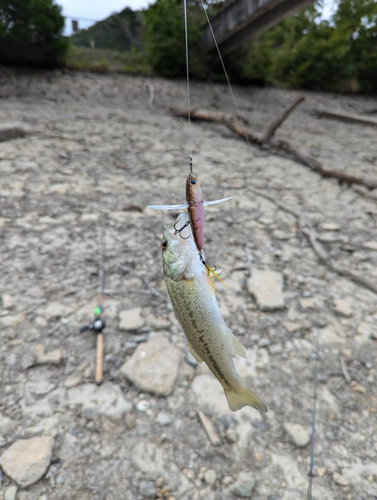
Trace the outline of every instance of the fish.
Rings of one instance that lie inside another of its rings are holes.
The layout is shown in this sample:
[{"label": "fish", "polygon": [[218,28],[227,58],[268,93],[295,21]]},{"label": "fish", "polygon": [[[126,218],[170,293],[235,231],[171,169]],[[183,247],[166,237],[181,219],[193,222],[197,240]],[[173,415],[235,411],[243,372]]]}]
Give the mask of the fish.
[{"label": "fish", "polygon": [[232,197],[211,201],[204,201],[200,185],[196,176],[191,171],[186,178],[186,203],[179,205],[152,205],[147,208],[163,210],[172,210],[187,209],[189,218],[189,222],[192,228],[192,234],[198,251],[201,255],[204,243],[204,206],[209,206],[218,204],[230,200]]},{"label": "fish", "polygon": [[248,387],[244,384],[237,373],[234,363],[233,356],[247,359],[247,354],[231,330],[225,323],[218,305],[212,280],[200,258],[189,227],[184,227],[187,221],[187,214],[180,214],[177,218],[175,226],[183,229],[185,239],[178,234],[175,229],[165,226],[161,243],[164,277],[168,292],[177,318],[185,334],[190,351],[198,363],[205,362],[210,370],[222,386],[230,409],[236,411],[246,406],[250,406],[262,412],[267,412],[267,407],[259,397]]}]

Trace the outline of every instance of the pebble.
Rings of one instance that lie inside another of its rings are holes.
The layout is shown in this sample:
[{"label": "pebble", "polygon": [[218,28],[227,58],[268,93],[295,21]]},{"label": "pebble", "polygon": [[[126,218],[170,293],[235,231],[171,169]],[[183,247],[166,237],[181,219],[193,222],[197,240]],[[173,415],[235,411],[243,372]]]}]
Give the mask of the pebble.
[{"label": "pebble", "polygon": [[300,305],[301,309],[306,310],[314,310],[318,309],[318,304],[317,297],[313,297],[309,298],[304,298],[300,300]]},{"label": "pebble", "polygon": [[332,478],[335,483],[341,486],[349,486],[349,482],[346,477],[337,472],[334,472]]},{"label": "pebble", "polygon": [[368,249],[369,250],[377,251],[377,241],[367,241],[369,242],[365,242],[362,244],[364,248]]},{"label": "pebble", "polygon": [[211,469],[205,472],[204,477],[205,481],[208,485],[213,486],[215,483],[217,479],[217,475],[215,470]]},{"label": "pebble", "polygon": [[22,356],[21,365],[23,370],[26,370],[34,365],[36,360],[36,357],[34,353],[35,352],[29,351]]},{"label": "pebble", "polygon": [[139,306],[135,308],[132,308],[127,310],[121,311],[119,315],[120,322],[119,323],[119,329],[123,331],[136,331],[143,327],[145,323],[142,317],[142,310]]},{"label": "pebble", "polygon": [[282,352],[282,348],[281,344],[273,344],[268,347],[268,348],[271,355],[276,355]]},{"label": "pebble", "polygon": [[284,308],[285,304],[283,293],[283,276],[281,273],[269,270],[262,270],[254,269],[247,283],[248,289],[254,297],[258,305],[261,310],[276,310]]},{"label": "pebble", "polygon": [[152,481],[148,481],[144,480],[140,482],[139,487],[139,493],[144,497],[151,498],[155,498],[156,494],[156,490],[155,483]]},{"label": "pebble", "polygon": [[137,403],[136,407],[139,412],[144,413],[150,406],[150,405],[149,401],[145,400],[141,400]]},{"label": "pebble", "polygon": [[127,413],[126,416],[126,424],[128,428],[130,430],[136,427],[137,423],[136,416],[132,413]]},{"label": "pebble", "polygon": [[36,359],[34,364],[41,365],[49,364],[56,365],[60,364],[63,358],[63,353],[62,349],[56,349],[46,353],[46,348],[42,345],[36,345],[34,348],[34,352]]},{"label": "pebble", "polygon": [[180,351],[165,337],[160,334],[147,342],[139,345],[131,357],[120,369],[120,373],[133,383],[140,390],[157,394],[163,396],[168,396],[173,391],[178,375],[180,360]]},{"label": "pebble", "polygon": [[54,443],[53,437],[43,436],[24,440],[19,440],[12,444],[4,453],[0,459],[0,465],[6,474],[17,483],[20,487],[24,488],[33,484],[43,477],[47,470],[50,464]]},{"label": "pebble", "polygon": [[238,435],[236,430],[231,428],[228,428],[225,435],[227,441],[231,443],[233,443],[237,442],[238,438]]},{"label": "pebble", "polygon": [[311,437],[309,432],[302,425],[286,422],[283,426],[286,432],[295,446],[300,448],[306,446],[310,443]]},{"label": "pebble", "polygon": [[9,309],[13,308],[16,304],[14,297],[7,293],[1,294],[2,306],[5,309]]},{"label": "pebble", "polygon": [[250,498],[254,489],[256,482],[253,476],[252,472],[240,472],[238,475],[236,480],[232,488],[234,494],[240,497],[246,498]]},{"label": "pebble", "polygon": [[212,374],[200,374],[194,378],[191,386],[197,403],[204,412],[210,415],[221,415],[229,413],[229,407],[222,387]]},{"label": "pebble", "polygon": [[349,296],[345,298],[337,298],[333,300],[334,306],[333,305],[333,310],[340,315],[345,317],[349,317],[352,316],[353,311],[352,310],[352,300]]},{"label": "pebble", "polygon": [[18,489],[17,486],[13,485],[11,485],[5,490],[4,499],[5,500],[15,500],[16,498]]},{"label": "pebble", "polygon": [[159,425],[164,426],[165,426],[169,425],[172,421],[172,420],[169,415],[168,415],[164,412],[159,412],[156,418],[156,421]]}]

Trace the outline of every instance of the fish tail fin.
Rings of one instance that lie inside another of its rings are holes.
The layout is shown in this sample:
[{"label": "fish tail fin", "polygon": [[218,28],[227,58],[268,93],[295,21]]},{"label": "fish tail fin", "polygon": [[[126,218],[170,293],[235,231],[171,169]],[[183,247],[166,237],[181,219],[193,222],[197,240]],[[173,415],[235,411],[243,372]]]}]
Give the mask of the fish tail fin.
[{"label": "fish tail fin", "polygon": [[251,389],[244,385],[240,385],[240,390],[236,391],[224,389],[224,390],[229,406],[232,411],[236,411],[246,406],[250,406],[262,412],[267,412],[268,410],[266,405],[262,401]]},{"label": "fish tail fin", "polygon": [[205,266],[207,270],[209,276],[211,276],[211,273],[214,276],[228,289],[228,287],[221,279],[215,271],[206,263],[205,262]]}]

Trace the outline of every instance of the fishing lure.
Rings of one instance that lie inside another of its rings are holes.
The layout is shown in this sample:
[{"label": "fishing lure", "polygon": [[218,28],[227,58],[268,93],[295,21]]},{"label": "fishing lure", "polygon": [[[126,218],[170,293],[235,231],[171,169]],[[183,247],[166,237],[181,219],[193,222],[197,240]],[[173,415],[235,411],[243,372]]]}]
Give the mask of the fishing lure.
[{"label": "fishing lure", "polygon": [[215,273],[213,269],[211,269],[205,261],[203,253],[204,237],[204,206],[209,206],[218,204],[230,200],[232,197],[211,201],[204,201],[202,191],[200,185],[196,176],[190,171],[187,177],[186,184],[186,203],[179,205],[154,205],[147,207],[152,209],[167,210],[187,209],[188,211],[189,219],[184,227],[177,229],[176,224],[174,228],[182,237],[182,230],[189,225],[191,226],[193,238],[195,242],[201,261],[207,269],[207,271],[212,273],[221,281]]}]

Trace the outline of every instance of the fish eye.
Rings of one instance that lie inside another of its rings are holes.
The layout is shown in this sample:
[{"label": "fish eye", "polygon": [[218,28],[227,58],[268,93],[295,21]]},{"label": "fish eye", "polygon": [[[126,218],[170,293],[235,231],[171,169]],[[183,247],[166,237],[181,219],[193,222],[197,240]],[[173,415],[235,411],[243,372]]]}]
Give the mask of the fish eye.
[{"label": "fish eye", "polygon": [[161,243],[161,247],[164,251],[166,249],[168,245],[167,240],[165,240]]},{"label": "fish eye", "polygon": [[195,179],[191,179],[190,183],[193,185],[197,184],[196,183],[196,180]]}]

